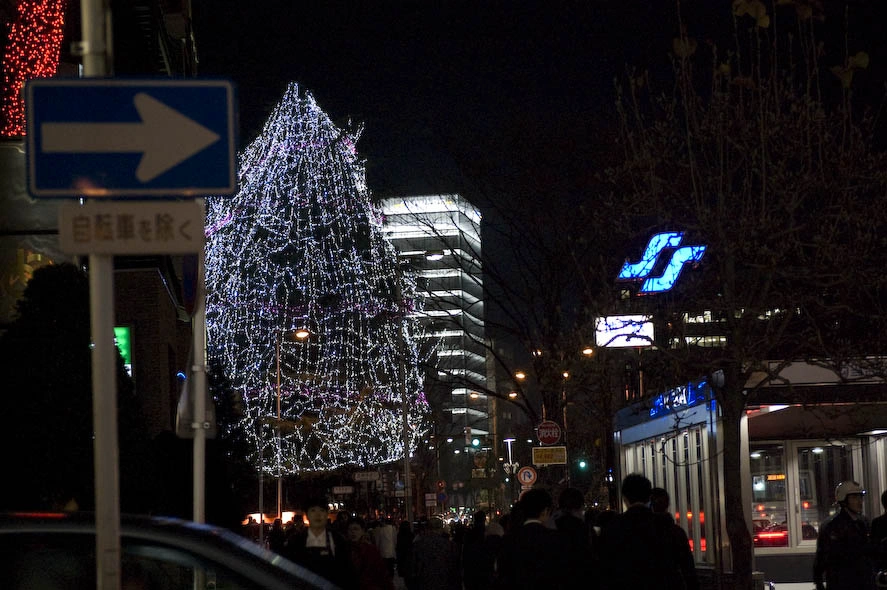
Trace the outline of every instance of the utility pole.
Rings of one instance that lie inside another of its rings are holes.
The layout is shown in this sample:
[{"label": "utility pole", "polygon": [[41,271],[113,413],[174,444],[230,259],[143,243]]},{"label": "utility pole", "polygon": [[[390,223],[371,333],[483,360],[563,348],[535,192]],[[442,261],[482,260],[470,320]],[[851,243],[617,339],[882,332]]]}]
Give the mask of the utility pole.
[{"label": "utility pole", "polygon": [[413,503],[410,458],[410,451],[411,441],[409,421],[408,387],[406,353],[406,309],[404,304],[401,281],[403,277],[399,262],[398,260],[394,292],[399,311],[399,326],[400,336],[398,340],[399,353],[399,385],[401,392],[402,426],[402,431],[404,454],[403,460],[404,482],[405,515],[408,523],[412,526],[413,518]]}]

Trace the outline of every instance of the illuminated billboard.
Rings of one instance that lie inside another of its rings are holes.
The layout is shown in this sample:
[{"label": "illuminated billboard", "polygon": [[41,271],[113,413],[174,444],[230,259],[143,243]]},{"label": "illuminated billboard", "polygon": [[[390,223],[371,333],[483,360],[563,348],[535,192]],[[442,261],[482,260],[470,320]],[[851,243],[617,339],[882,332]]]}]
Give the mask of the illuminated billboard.
[{"label": "illuminated billboard", "polygon": [[596,322],[595,335],[596,344],[600,347],[648,347],[653,345],[654,328],[650,316],[642,315],[622,315],[597,318]]}]

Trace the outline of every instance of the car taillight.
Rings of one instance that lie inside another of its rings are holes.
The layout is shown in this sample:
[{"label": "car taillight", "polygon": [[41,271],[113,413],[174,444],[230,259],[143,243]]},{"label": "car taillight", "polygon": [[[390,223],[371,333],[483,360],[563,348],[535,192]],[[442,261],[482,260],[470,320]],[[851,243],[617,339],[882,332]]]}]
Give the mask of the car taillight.
[{"label": "car taillight", "polygon": [[12,512],[11,515],[22,518],[30,518],[53,519],[64,519],[68,517],[65,513],[49,512]]}]

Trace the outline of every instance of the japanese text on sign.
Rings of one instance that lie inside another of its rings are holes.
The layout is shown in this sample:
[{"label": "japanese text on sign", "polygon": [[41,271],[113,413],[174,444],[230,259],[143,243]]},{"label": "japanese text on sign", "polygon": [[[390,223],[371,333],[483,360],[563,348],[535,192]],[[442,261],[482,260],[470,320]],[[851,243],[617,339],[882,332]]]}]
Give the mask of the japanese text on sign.
[{"label": "japanese text on sign", "polygon": [[554,464],[567,464],[566,446],[554,446],[552,447],[532,447],[532,463],[538,466]]},{"label": "japanese text on sign", "polygon": [[195,202],[90,202],[85,205],[66,204],[60,208],[59,225],[60,243],[64,251],[71,253],[97,253],[128,254],[143,253],[166,254],[196,252],[203,248],[204,239],[202,207]]},{"label": "japanese text on sign", "polygon": [[190,222],[186,221],[177,228],[175,227],[176,219],[170,214],[158,214],[152,219],[137,218],[131,214],[99,214],[92,216],[82,214],[74,217],[72,221],[73,239],[75,243],[90,244],[94,241],[117,241],[138,240],[145,242],[159,241],[161,242],[173,240],[178,230],[184,238],[190,240],[193,228],[189,228]]}]

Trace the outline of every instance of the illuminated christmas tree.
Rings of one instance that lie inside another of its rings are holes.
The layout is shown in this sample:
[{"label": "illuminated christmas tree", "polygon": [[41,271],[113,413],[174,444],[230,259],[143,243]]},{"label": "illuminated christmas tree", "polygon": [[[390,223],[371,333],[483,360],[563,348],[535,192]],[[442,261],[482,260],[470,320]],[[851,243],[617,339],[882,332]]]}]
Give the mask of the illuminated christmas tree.
[{"label": "illuminated christmas tree", "polygon": [[[427,409],[419,368],[418,324],[409,317],[417,302],[415,281],[398,270],[397,254],[381,233],[381,213],[371,202],[365,179],[365,168],[355,149],[356,134],[337,128],[309,95],[292,83],[267,122],[260,136],[245,150],[240,161],[240,191],[232,198],[208,199],[206,280],[209,361],[221,369],[242,397],[244,414],[232,434],[249,439],[253,462],[269,474],[332,469],[347,464],[367,466],[401,459],[404,451],[402,396],[406,391],[410,446],[415,447]],[[305,328],[309,335],[300,341],[295,332]]]}]

